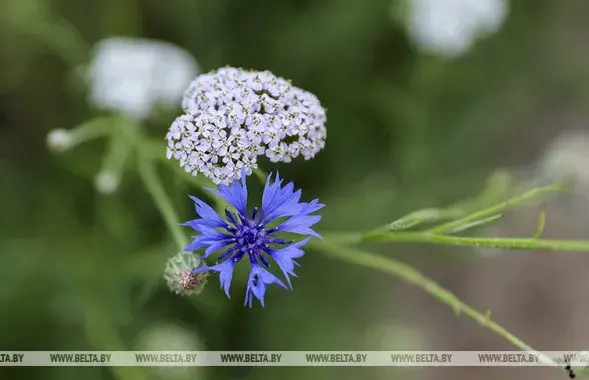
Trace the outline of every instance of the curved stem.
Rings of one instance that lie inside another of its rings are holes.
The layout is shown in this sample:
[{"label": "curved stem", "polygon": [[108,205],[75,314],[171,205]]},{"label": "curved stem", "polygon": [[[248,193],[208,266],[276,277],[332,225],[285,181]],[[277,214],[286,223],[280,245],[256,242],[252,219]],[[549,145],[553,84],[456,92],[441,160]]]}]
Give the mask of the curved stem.
[{"label": "curved stem", "polygon": [[400,278],[405,281],[422,289],[441,302],[452,308],[457,314],[462,313],[475,320],[482,326],[501,336],[515,346],[524,351],[533,351],[538,354],[540,359],[547,364],[558,366],[556,362],[550,358],[536,351],[529,345],[520,339],[490,318],[490,313],[483,314],[459,299],[453,294],[422,274],[411,266],[390,258],[381,256],[368,252],[331,243],[325,241],[312,240],[309,244],[309,246],[320,251],[328,256],[362,266],[385,272]]},{"label": "curved stem", "polygon": [[90,48],[81,36],[79,32],[68,22],[64,19],[51,19],[53,20],[43,22],[35,27],[27,29],[26,32],[39,40],[55,51],[60,58],[71,67],[76,67],[82,64],[87,60],[90,53]]},{"label": "curved stem", "polygon": [[115,126],[113,125],[114,117],[102,117],[100,118],[92,119],[78,126],[68,130],[69,135],[72,140],[72,144],[73,146],[102,137],[112,135]]},{"label": "curved stem", "polygon": [[149,158],[144,156],[142,152],[139,152],[139,160],[138,164],[141,177],[146,187],[163,217],[170,230],[177,245],[180,250],[184,249],[188,243],[188,241],[180,229],[178,223],[179,220],[173,207],[172,203],[169,199],[151,161]]},{"label": "curved stem", "polygon": [[[214,184],[209,179],[202,176],[193,176],[192,174],[188,173],[180,166],[176,160],[167,159],[165,155],[165,150],[162,149],[159,143],[145,139],[143,146],[145,154],[151,158],[159,161],[166,166],[172,171],[176,173],[181,180],[188,184],[196,187],[201,190],[206,187],[214,187]],[[226,203],[222,198],[211,192],[207,192],[207,196],[209,196],[215,204],[215,208],[222,216]]]},{"label": "curved stem", "polygon": [[118,132],[118,130],[127,126],[121,125],[120,128],[115,128],[116,132],[111,135],[107,152],[103,157],[102,165],[99,173],[107,173],[112,176],[116,181],[117,187],[121,180],[129,155],[131,152],[131,148],[124,134]]}]

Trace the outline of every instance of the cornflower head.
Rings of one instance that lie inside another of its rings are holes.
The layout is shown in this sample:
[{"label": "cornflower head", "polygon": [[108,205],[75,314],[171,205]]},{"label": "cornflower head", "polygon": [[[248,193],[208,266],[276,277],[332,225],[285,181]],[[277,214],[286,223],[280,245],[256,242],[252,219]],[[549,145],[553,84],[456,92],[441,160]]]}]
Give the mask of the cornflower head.
[{"label": "cornflower head", "polygon": [[288,162],[301,155],[307,160],[312,158],[325,146],[326,132],[326,112],[315,95],[294,86],[288,81],[269,72],[248,71],[227,67],[197,77],[186,90],[182,102],[183,114],[173,122],[166,136],[168,142],[167,157],[177,159],[185,170],[195,175],[200,172],[217,184],[227,185],[240,177],[243,169],[249,176],[256,167],[258,157],[264,155],[274,162]]},{"label": "cornflower head", "polygon": [[[197,274],[214,271],[219,273],[220,283],[228,298],[231,281],[236,264],[245,257],[249,260],[250,268],[246,291],[245,304],[251,307],[254,296],[264,307],[264,298],[267,285],[274,284],[287,288],[281,280],[266,269],[270,267],[269,257],[273,260],[284,275],[289,288],[292,289],[289,275],[295,277],[294,268],[299,265],[294,259],[304,256],[304,252],[301,248],[313,237],[321,238],[311,227],[320,220],[320,216],[311,214],[325,206],[316,199],[308,203],[300,202],[301,190],[295,191],[293,182],[282,186],[283,181],[277,172],[272,183],[272,174],[268,176],[262,195],[261,207],[254,207],[251,211],[247,207],[248,190],[246,186],[245,169],[241,174],[241,183],[237,181],[228,186],[221,184],[218,190],[207,189],[219,196],[231,205],[233,209],[225,208],[225,220],[210,206],[198,198],[190,197],[195,203],[196,212],[201,218],[184,223],[199,233],[189,245],[185,247],[185,251],[206,250],[201,258],[205,258],[218,251],[223,250],[213,266],[204,266],[193,269],[192,274]],[[280,233],[293,233],[307,237],[297,242],[288,241],[276,235]]]}]

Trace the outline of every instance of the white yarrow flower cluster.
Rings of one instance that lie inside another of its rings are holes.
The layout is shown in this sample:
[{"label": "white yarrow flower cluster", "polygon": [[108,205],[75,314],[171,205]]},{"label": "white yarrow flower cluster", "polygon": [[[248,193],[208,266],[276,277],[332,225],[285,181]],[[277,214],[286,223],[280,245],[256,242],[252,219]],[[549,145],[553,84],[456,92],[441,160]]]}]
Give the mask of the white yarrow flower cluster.
[{"label": "white yarrow flower cluster", "polygon": [[143,39],[122,37],[112,37],[100,41],[94,48],[92,61],[87,72],[90,89],[90,101],[96,108],[119,112],[136,119],[147,118],[155,106],[174,107],[180,100],[184,91],[186,83],[194,78],[198,73],[198,67],[194,58],[186,51],[170,43]]},{"label": "white yarrow flower cluster", "polygon": [[184,94],[182,106],[185,112],[173,122],[166,136],[168,142],[167,157],[177,159],[185,170],[194,175],[200,172],[217,184],[228,184],[237,179],[244,168],[249,176],[257,166],[257,158],[263,154],[273,162],[288,162],[300,156],[310,160],[325,146],[326,132],[326,112],[316,96],[294,86],[288,81],[269,72],[246,71],[234,68],[222,68],[217,71],[201,75],[192,82]]},{"label": "white yarrow flower cluster", "polygon": [[508,8],[507,0],[410,0],[408,26],[409,36],[422,51],[448,57],[456,57],[470,49],[478,38],[497,32],[507,16]]}]

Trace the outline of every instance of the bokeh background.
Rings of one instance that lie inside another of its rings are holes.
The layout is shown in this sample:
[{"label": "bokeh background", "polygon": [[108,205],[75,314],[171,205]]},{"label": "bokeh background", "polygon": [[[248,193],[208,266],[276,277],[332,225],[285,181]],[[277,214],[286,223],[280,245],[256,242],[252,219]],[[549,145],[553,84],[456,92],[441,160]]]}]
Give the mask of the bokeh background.
[{"label": "bokeh background", "polygon": [[[130,160],[115,194],[101,195],[94,186],[94,177],[101,167],[107,143],[99,138],[58,155],[48,150],[46,136],[54,128],[71,128],[107,113],[89,102],[89,86],[83,75],[98,41],[115,35],[168,41],[190,52],[204,72],[224,65],[269,70],[316,94],[328,111],[328,146],[312,161],[297,160],[289,165],[261,165],[266,170],[278,169],[302,188],[305,198],[319,197],[326,206],[319,230],[366,230],[391,221],[412,210],[449,204],[482,191],[488,177],[499,168],[516,168],[515,180],[537,181],[577,166],[576,175],[587,174],[589,145],[558,145],[560,154],[569,154],[565,165],[551,165],[549,174],[543,162],[554,138],[575,130],[572,141],[582,141],[589,119],[589,2],[578,0],[462,0],[397,1],[393,0],[216,0],[1,0],[0,5],[0,283],[0,348],[11,350],[209,349],[214,350],[423,350],[513,349],[508,343],[420,291],[384,274],[338,262],[311,251],[303,258],[294,293],[272,289],[266,297],[267,307],[244,308],[240,294],[246,288],[243,275],[233,284],[233,300],[225,298],[214,277],[200,296],[180,297],[169,292],[162,276],[166,260],[176,252],[171,237]],[[582,254],[506,252],[392,245],[373,249],[412,264],[479,310],[492,309],[494,319],[539,350],[582,349],[589,347],[586,257]],[[2,379],[302,379],[411,378],[424,379],[565,378],[566,374],[543,368],[513,369],[199,368],[167,370],[131,368],[106,369],[26,368],[2,371]],[[547,236],[588,239],[589,206],[581,188],[578,197],[554,201],[548,214]],[[517,213],[485,233],[514,236],[533,233],[536,211],[532,206]],[[199,192],[161,170],[180,217],[190,219],[193,211],[186,194]],[[162,140],[180,105],[175,109],[159,110],[142,123],[147,133]]]}]

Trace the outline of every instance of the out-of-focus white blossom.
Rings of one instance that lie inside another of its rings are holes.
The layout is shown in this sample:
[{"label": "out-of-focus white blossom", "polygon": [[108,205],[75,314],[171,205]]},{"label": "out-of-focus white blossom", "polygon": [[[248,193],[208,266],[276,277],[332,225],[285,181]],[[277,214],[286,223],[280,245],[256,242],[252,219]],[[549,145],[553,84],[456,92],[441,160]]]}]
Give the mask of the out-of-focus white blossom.
[{"label": "out-of-focus white blossom", "polygon": [[425,338],[418,330],[407,324],[399,321],[391,320],[385,320],[368,328],[365,333],[366,334],[367,342],[370,346],[379,348],[385,350],[393,350],[397,349],[410,350],[419,350],[426,346]]},{"label": "out-of-focus white blossom", "polygon": [[108,195],[114,193],[117,189],[119,184],[119,180],[117,176],[113,173],[108,171],[101,171],[95,176],[94,181],[94,186],[97,192],[101,194]]},{"label": "out-of-focus white blossom", "polygon": [[181,295],[188,295],[199,294],[202,290],[207,281],[206,278],[208,273],[202,273],[194,274],[191,272],[201,264],[200,258],[195,254],[187,252],[180,252],[168,260],[165,269],[164,277],[170,290],[175,293]]},{"label": "out-of-focus white blossom", "polygon": [[264,155],[274,162],[289,162],[300,155],[309,160],[325,146],[326,130],[326,112],[316,96],[293,85],[288,81],[269,72],[248,71],[234,68],[222,68],[213,72],[201,75],[192,82],[184,94],[182,105],[185,113],[174,121],[166,136],[168,142],[167,157],[177,159],[186,171],[195,175],[200,172],[217,184],[227,184],[239,178],[243,168],[249,176],[257,166],[257,156]]},{"label": "out-of-focus white blossom", "polygon": [[589,188],[589,132],[580,131],[568,131],[561,134],[550,143],[539,163],[540,176],[544,179],[550,181],[561,181],[566,180],[574,182],[575,186],[583,188],[583,193],[586,193]]},{"label": "out-of-focus white blossom", "polygon": [[165,42],[122,37],[112,37],[101,41],[95,47],[92,61],[88,69],[88,75],[90,90],[90,101],[96,108],[120,112],[130,117],[138,119],[146,118],[155,106],[174,107],[180,100],[187,84],[198,74],[198,67],[194,58],[186,51],[172,44]]},{"label": "out-of-focus white blossom", "polygon": [[55,152],[63,152],[69,150],[74,144],[74,140],[71,135],[70,132],[64,129],[54,129],[48,133],[46,141],[49,149]]},{"label": "out-of-focus white blossom", "polygon": [[[193,328],[189,329],[175,323],[167,322],[161,322],[149,326],[139,333],[135,341],[135,346],[138,351],[204,351],[206,348],[200,337]],[[177,380],[203,379],[207,378],[205,368],[198,366],[199,358],[198,354],[194,359],[193,366],[183,367],[176,366],[164,367],[146,367],[145,369],[150,375],[154,374],[156,379]]]},{"label": "out-of-focus white blossom", "polygon": [[470,49],[477,39],[497,32],[507,16],[508,10],[507,0],[410,0],[409,8],[408,31],[411,39],[423,52],[449,57],[456,57]]}]

